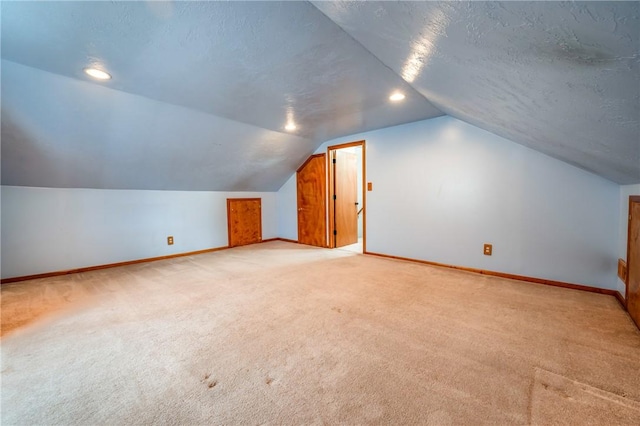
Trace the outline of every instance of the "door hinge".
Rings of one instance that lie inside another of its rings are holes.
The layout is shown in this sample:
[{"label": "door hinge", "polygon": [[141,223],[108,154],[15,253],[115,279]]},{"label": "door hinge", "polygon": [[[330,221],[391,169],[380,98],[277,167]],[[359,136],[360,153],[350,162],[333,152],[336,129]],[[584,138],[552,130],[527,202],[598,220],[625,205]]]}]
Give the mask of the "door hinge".
[{"label": "door hinge", "polygon": [[337,235],[337,230],[334,230],[333,233],[334,236]]},{"label": "door hinge", "polygon": [[336,159],[334,159],[336,158],[332,159],[333,164],[336,164]]},{"label": "door hinge", "polygon": [[336,200],[337,198],[335,194],[333,196],[333,200]]}]

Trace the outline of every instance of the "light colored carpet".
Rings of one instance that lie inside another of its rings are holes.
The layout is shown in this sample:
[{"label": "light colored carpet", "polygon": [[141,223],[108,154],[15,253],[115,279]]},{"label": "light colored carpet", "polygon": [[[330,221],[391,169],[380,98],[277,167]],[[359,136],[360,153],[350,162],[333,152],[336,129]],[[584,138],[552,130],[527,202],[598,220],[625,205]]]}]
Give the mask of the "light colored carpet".
[{"label": "light colored carpet", "polygon": [[280,242],[272,242],[208,254],[2,286],[2,424],[536,424],[640,424],[640,334],[613,297],[496,278],[410,263]]}]

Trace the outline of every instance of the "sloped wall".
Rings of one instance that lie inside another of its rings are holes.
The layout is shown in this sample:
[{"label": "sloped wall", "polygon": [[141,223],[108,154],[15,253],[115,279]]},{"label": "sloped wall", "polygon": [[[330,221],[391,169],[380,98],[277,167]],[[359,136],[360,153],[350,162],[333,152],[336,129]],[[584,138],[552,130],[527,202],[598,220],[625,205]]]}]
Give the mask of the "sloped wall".
[{"label": "sloped wall", "polygon": [[[366,139],[367,181],[373,182],[373,192],[367,192],[367,251],[391,255],[611,289],[615,288],[618,230],[619,185],[453,118],[447,116],[340,138],[323,144],[316,152],[324,152],[327,145]],[[493,243],[493,256],[483,256],[483,243]],[[286,198],[284,192],[292,188],[282,187],[279,199]],[[294,188],[288,197],[296,197]],[[280,234],[291,230],[279,229]]]},{"label": "sloped wall", "polygon": [[278,237],[297,241],[298,237],[297,220],[297,198],[296,194],[297,188],[296,173],[294,173],[285,183],[280,189],[277,194],[278,226]]},{"label": "sloped wall", "polygon": [[2,185],[17,186],[75,188],[192,191],[276,191],[286,180],[291,172],[319,144],[284,132],[277,132],[175,105],[115,90],[117,79],[101,85],[61,76],[2,59],[1,91]]},{"label": "sloped wall", "polygon": [[[225,192],[179,191],[66,189],[1,186],[1,212],[2,278],[22,276],[146,258],[227,246],[228,242],[226,211],[226,198],[262,197],[262,219],[263,239],[277,237],[276,192]],[[167,245],[166,237],[170,235],[174,236],[174,245]]]}]

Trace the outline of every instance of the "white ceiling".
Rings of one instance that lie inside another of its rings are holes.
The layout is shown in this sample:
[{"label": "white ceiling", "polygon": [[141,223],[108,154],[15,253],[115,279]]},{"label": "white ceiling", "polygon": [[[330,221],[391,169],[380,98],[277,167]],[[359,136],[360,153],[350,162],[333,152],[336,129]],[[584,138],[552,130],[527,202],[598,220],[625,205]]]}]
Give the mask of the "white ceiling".
[{"label": "white ceiling", "polygon": [[[340,136],[438,116],[446,113],[620,183],[640,182],[640,23],[638,3],[538,3],[316,2],[51,2],[2,2],[2,183],[9,185],[115,188],[207,190],[276,190],[321,142]],[[81,72],[91,63],[106,68],[114,78],[104,83],[92,81]],[[398,88],[408,95],[400,104],[388,103],[388,94]],[[289,117],[299,126],[292,136],[283,129]]]},{"label": "white ceiling", "polygon": [[634,2],[365,2],[312,2],[324,13],[445,113],[504,137],[595,173],[619,183],[640,183],[640,2]]}]

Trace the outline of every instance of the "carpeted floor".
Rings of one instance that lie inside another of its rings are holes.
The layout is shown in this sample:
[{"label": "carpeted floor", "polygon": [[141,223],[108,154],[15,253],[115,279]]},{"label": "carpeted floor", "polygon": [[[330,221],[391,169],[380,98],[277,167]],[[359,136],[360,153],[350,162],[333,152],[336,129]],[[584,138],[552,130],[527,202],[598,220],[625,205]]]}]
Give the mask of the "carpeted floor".
[{"label": "carpeted floor", "polygon": [[22,424],[448,424],[640,424],[640,334],[614,297],[515,281],[334,250],[317,249],[283,242],[273,242],[201,255],[2,286],[2,370],[1,425]]}]

